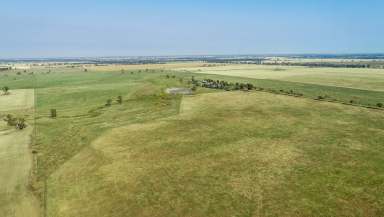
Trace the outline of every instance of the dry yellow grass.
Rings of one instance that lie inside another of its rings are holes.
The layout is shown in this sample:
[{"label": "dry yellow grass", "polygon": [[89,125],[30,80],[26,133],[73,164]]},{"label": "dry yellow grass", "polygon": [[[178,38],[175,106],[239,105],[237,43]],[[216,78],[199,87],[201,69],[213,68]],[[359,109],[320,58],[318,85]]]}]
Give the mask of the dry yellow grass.
[{"label": "dry yellow grass", "polygon": [[228,65],[211,67],[181,68],[177,70],[185,70],[197,73],[213,74],[240,77],[262,79],[269,79],[296,82],[334,86],[380,91],[384,91],[384,69],[346,68],[315,68],[295,66],[281,66],[259,65],[245,65],[240,64],[236,65]]},{"label": "dry yellow grass", "polygon": [[[39,205],[36,199],[28,188],[30,175],[30,171],[32,166],[32,158],[30,148],[31,139],[33,128],[31,124],[25,129],[20,131],[9,127],[5,125],[5,122],[1,121],[0,128],[0,213],[2,217],[39,217],[38,209]],[[34,103],[34,90],[12,90],[10,95],[4,96],[0,96],[0,112],[20,113],[21,110],[27,113],[31,113]]]},{"label": "dry yellow grass", "polygon": [[34,90],[32,89],[17,89],[15,90],[10,90],[9,94],[7,95],[0,95],[0,112],[1,112],[30,109],[33,108],[34,104]]}]

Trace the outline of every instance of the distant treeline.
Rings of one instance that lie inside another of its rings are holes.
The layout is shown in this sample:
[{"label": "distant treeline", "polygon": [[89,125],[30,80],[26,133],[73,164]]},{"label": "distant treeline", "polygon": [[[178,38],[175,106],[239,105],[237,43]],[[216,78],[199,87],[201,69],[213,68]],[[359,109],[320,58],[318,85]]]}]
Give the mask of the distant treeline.
[{"label": "distant treeline", "polygon": [[343,68],[384,68],[384,62],[377,62],[371,63],[373,62],[361,63],[340,63],[342,62],[334,63],[327,62],[319,63],[293,63],[283,62],[281,63],[262,63],[265,65],[273,65],[292,66],[296,66],[315,67],[324,67]]}]

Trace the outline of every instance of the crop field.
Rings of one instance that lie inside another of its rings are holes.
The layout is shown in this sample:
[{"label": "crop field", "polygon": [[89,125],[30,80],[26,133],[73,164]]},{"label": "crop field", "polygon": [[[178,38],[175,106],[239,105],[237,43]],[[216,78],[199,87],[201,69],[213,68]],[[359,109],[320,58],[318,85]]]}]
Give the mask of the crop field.
[{"label": "crop field", "polygon": [[281,66],[259,65],[231,65],[207,67],[185,68],[179,68],[179,70],[185,70],[197,73],[211,74],[242,77],[261,79],[269,79],[294,82],[332,86],[359,89],[379,91],[384,91],[384,69],[345,68],[316,68],[293,66]]},{"label": "crop field", "polygon": [[[32,203],[35,209],[39,208],[42,217],[70,217],[183,216],[206,217],[213,216],[384,216],[384,110],[364,108],[358,105],[374,106],[378,103],[384,103],[384,70],[362,69],[348,69],[231,65],[208,67],[199,62],[193,63],[125,66],[37,67],[22,71],[13,70],[0,74],[0,87],[9,86],[11,95],[0,96],[0,114],[25,115],[28,126],[24,131],[16,131],[0,124],[0,163],[5,149],[22,147],[26,167],[21,167],[19,177],[24,177],[32,161],[36,160],[30,185],[38,204]],[[269,91],[250,91],[213,89],[199,86],[192,95],[176,95],[164,93],[167,88],[192,88],[191,78],[198,80],[209,79],[233,82],[247,82]],[[11,131],[18,134],[19,141],[3,137],[2,133]],[[0,184],[0,202],[5,201],[2,193],[14,187]],[[303,95],[297,98],[283,93],[279,90],[299,92]],[[330,96],[335,102],[313,100],[324,95]],[[33,159],[28,148],[30,135],[33,142]],[[16,206],[18,199],[7,200],[8,207]],[[0,165],[0,175],[9,173],[4,166]],[[57,117],[52,117],[51,109],[57,110]],[[17,196],[29,199],[23,192]],[[8,212],[5,217],[15,216]]]}]

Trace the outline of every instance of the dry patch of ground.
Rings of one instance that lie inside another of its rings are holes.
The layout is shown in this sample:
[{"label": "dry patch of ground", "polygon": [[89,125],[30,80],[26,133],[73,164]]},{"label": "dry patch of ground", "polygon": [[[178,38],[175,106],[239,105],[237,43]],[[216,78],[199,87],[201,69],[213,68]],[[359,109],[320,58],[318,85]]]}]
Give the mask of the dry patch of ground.
[{"label": "dry patch of ground", "polygon": [[171,94],[177,94],[188,95],[192,94],[192,90],[188,88],[167,88],[165,91],[166,93]]}]

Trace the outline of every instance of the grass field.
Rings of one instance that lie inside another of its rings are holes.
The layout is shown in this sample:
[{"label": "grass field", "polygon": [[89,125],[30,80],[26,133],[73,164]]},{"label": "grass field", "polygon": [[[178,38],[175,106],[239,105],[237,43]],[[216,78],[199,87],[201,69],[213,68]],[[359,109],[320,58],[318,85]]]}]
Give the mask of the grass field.
[{"label": "grass field", "polygon": [[198,73],[222,75],[261,79],[268,79],[286,81],[303,83],[323,85],[359,89],[379,91],[384,91],[384,69],[364,69],[360,68],[356,69],[346,68],[319,68],[284,66],[254,65],[224,65],[226,66],[186,68],[180,68],[177,70],[185,70]]},{"label": "grass field", "polygon": [[[58,68],[49,70],[42,68],[33,69],[34,74],[9,72],[0,79],[0,86],[8,85],[12,89],[36,88],[36,136],[33,148],[37,153],[38,162],[34,186],[41,200],[42,213],[48,216],[73,217],[134,216],[315,216],[382,216],[384,212],[384,159],[384,111],[313,100],[318,95],[327,94],[344,101],[355,99],[367,104],[384,102],[383,93],[374,85],[370,88],[355,87],[356,79],[349,85],[336,87],[329,83],[294,82],[279,78],[267,79],[255,79],[232,72],[231,76],[176,71],[173,64],[169,69],[151,70],[128,68],[121,72],[120,66],[113,66],[109,69],[88,69],[87,73],[81,68]],[[304,93],[305,97],[299,98],[262,92],[224,91],[199,88],[194,96],[166,95],[163,90],[170,87],[189,87],[188,81],[193,74],[198,79],[210,78],[238,82],[251,82],[258,86],[276,89],[292,89]],[[57,119],[49,118],[52,108],[57,109]],[[368,76],[361,84],[366,85],[374,79]],[[123,97],[123,104],[118,104],[115,100],[119,95]],[[107,99],[113,99],[112,106],[105,106]],[[177,76],[166,79],[166,74]]]}]

